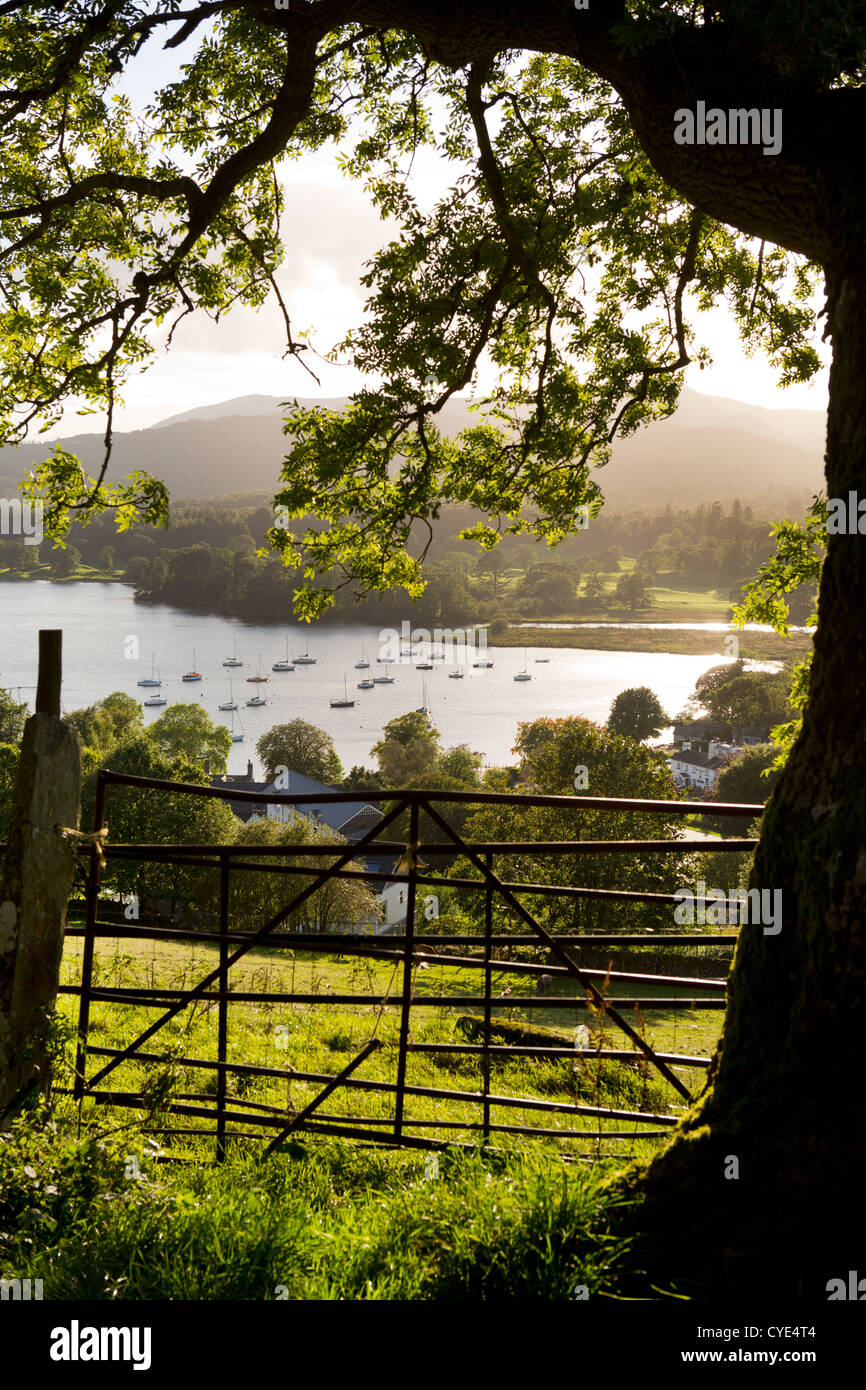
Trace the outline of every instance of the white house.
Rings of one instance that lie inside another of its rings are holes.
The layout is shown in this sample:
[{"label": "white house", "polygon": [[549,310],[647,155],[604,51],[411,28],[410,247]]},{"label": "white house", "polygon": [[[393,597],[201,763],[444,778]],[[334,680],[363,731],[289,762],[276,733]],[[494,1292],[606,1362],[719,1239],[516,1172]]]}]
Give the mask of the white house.
[{"label": "white house", "polygon": [[724,760],[717,757],[710,758],[708,754],[696,751],[686,750],[673,755],[668,761],[673,778],[678,787],[689,787],[700,790],[709,790],[714,784],[718,771],[724,764]]}]

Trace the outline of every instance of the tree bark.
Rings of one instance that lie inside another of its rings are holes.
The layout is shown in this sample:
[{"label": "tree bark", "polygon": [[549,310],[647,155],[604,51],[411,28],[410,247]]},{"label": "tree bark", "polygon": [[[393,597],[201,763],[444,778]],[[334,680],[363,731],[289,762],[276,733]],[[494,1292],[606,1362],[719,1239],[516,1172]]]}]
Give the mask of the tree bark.
[{"label": "tree bark", "polygon": [[[668,1147],[644,1169],[630,1173],[625,1186],[640,1202],[644,1261],[651,1282],[737,1296],[827,1298],[827,1282],[864,1266],[861,1184],[866,1166],[866,1091],[862,1078],[866,991],[866,648],[861,637],[866,605],[866,534],[831,535],[822,577],[809,702],[800,735],[764,815],[751,885],[782,891],[783,926],[779,935],[766,935],[760,925],[743,926],[736,951],[723,1033],[706,1091]],[[849,263],[828,268],[828,316],[833,343],[826,459],[827,497],[866,496],[866,266]],[[728,1176],[730,1155],[738,1159],[739,1177]]]},{"label": "tree bark", "polygon": [[29,719],[25,728],[13,802],[11,827],[0,879],[0,1126],[37,1097],[49,1083],[52,1045],[51,1019],[56,999],[68,899],[74,868],[74,851],[57,833],[57,826],[78,829],[80,809],[81,766],[79,737],[55,716],[40,712]]}]

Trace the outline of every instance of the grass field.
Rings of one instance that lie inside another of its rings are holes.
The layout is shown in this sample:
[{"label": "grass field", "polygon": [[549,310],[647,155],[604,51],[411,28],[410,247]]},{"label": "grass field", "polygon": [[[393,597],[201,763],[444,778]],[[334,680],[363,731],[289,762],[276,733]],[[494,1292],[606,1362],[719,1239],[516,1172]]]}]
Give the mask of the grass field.
[{"label": "grass field", "polygon": [[[673,628],[654,629],[594,628],[572,624],[567,627],[512,626],[505,632],[489,636],[490,647],[549,647],[581,649],[673,653],[692,655],[718,656],[724,653],[724,633],[712,631],[692,631]],[[786,638],[775,633],[737,632],[740,656],[747,660],[766,661],[784,661],[800,659],[811,650],[812,638],[807,634],[792,634]],[[657,614],[647,612],[633,621],[657,621]],[[608,614],[588,621],[611,621]]]},{"label": "grass field", "polygon": [[[277,949],[252,950],[230,971],[233,992],[303,993],[317,996],[321,1003],[233,1003],[229,1010],[228,1061],[327,1078],[336,1074],[374,1035],[382,1044],[352,1079],[395,1083],[400,1011],[399,1003],[327,1003],[329,995],[353,993],[391,999],[399,995],[403,964]],[[515,1057],[492,1061],[490,1090],[500,1098],[676,1114],[683,1108],[679,1094],[642,1063]],[[482,1090],[481,1061],[474,1055],[410,1051],[406,1078],[408,1087],[445,1089],[455,1094],[446,1099],[410,1094],[405,1113],[407,1132],[439,1140],[454,1138],[452,1123],[481,1120],[481,1107],[468,1099]],[[216,945],[99,939],[94,981],[108,987],[187,989],[219,964]],[[491,1125],[525,1125],[552,1130],[551,1145],[564,1152],[640,1154],[650,1152],[658,1141],[640,1138],[649,1126],[517,1104],[491,1104]],[[173,1056],[216,1057],[217,1006],[206,1000],[176,1016],[145,1046],[160,1056],[175,1092],[196,1105],[213,1104],[213,1073],[173,1062]],[[509,994],[493,1017],[558,1030],[567,1046],[576,1026],[589,1025],[591,1037],[609,1047],[631,1046],[608,1020],[603,1035],[586,1007],[522,1007],[523,1000],[534,996],[532,978],[503,972],[493,977],[494,992]],[[721,1011],[650,1009],[641,1024],[648,1042],[659,1051],[708,1056],[719,1036]],[[289,1114],[301,1110],[321,1088],[322,1081],[241,1075],[229,1081],[228,1092],[240,1102],[234,1109]],[[98,1046],[125,1046],[159,1014],[153,1009],[97,1001],[92,1007],[90,1042]],[[374,1122],[385,1127],[394,1114],[394,1094],[342,1085],[320,1112],[344,1124]],[[428,1045],[465,1042],[456,1021],[467,1014],[482,1014],[480,1007],[459,1004],[412,1007],[411,1041]],[[480,972],[469,968],[436,966],[415,972],[415,995],[467,996],[481,993]],[[110,1086],[134,1093],[153,1081],[154,1065],[128,1061],[116,1068]],[[669,989],[613,982],[609,996],[670,997]],[[64,982],[77,982],[82,940],[72,938],[64,959]],[[567,980],[556,979],[553,998],[582,996]],[[679,1072],[690,1090],[699,1090],[703,1075],[695,1068]],[[71,1019],[78,1003],[67,995],[63,1010]],[[626,1132],[627,1139],[605,1139],[610,1131]]]},{"label": "grass field", "polygon": [[604,1188],[605,1169],[552,1163],[539,1153],[494,1158],[450,1153],[432,1170],[426,1155],[365,1150],[334,1140],[309,1140],[265,1161],[249,1153],[232,1155],[217,1168],[201,1152],[182,1165],[160,1164],[158,1151],[129,1132],[63,1142],[34,1123],[0,1144],[0,1271],[3,1277],[43,1279],[45,1299],[128,1300],[568,1300],[615,1288],[631,1275],[628,1238],[611,1234],[611,1215],[623,1203]]},{"label": "grass field", "polygon": [[654,599],[652,610],[657,616],[659,621],[726,621],[732,609],[728,596],[712,590],[693,590],[677,587],[653,586],[650,591]]},{"label": "grass field", "polygon": [[[45,1299],[128,1300],[200,1300],[573,1299],[577,1292],[627,1294],[642,1277],[630,1258],[631,1238],[615,1223],[628,1208],[606,1181],[632,1158],[650,1154],[658,1141],[640,1138],[640,1125],[585,1115],[492,1103],[491,1120],[550,1128],[555,1137],[535,1140],[496,1132],[484,1148],[475,1134],[457,1134],[447,1125],[478,1111],[467,1102],[480,1088],[479,1060],[473,1055],[409,1053],[408,1084],[449,1089],[448,1099],[406,1095],[407,1133],[470,1143],[435,1154],[300,1132],[272,1157],[256,1139],[230,1139],[223,1164],[214,1165],[214,1076],[179,1059],[216,1056],[218,1002],[205,999],[182,1011],[145,1045],[159,1060],[121,1063],[102,1086],[136,1093],[132,1108],[107,1107],[54,1094],[51,1113],[25,1117],[0,1138],[0,1278],[42,1278]],[[229,1107],[246,1118],[267,1113],[287,1122],[374,1034],[384,1045],[359,1068],[357,1079],[394,1080],[399,1009],[391,1004],[325,1004],[329,994],[354,991],[395,996],[401,983],[393,963],[270,948],[251,950],[231,971],[233,992],[293,990],[317,995],[317,1004],[234,1002],[229,1011],[228,1060],[278,1070],[282,1075],[229,1074]],[[604,1061],[507,1057],[491,1064],[491,1090],[500,1097],[679,1114],[680,1097],[664,1081],[638,1067]],[[219,962],[216,945],[104,938],[97,941],[94,982],[99,987],[189,988]],[[646,1034],[659,1048],[694,1053],[712,1049],[722,1021],[722,1012],[647,1010]],[[584,1008],[525,1008],[526,976],[494,977],[494,992],[513,991],[493,1019],[502,1030],[531,1023],[568,1032],[583,1023],[598,1040],[598,1026]],[[343,1086],[324,1103],[319,1114],[385,1131],[393,1125],[393,1094]],[[162,1010],[93,1001],[89,1041],[96,1047],[127,1045]],[[465,1041],[457,1022],[470,1011],[458,1003],[412,1010],[410,1039],[415,1042]],[[478,992],[478,971],[443,966],[415,972],[416,996]],[[78,1000],[61,995],[55,1086],[69,1085]],[[80,977],[82,938],[68,938],[61,979],[72,984]],[[205,1108],[212,1117],[166,1115],[168,1101]],[[167,1143],[166,1124],[199,1131]],[[681,1068],[678,1073],[697,1089],[703,1075]],[[571,997],[568,980],[555,980],[558,998]],[[615,1127],[630,1132],[626,1142],[604,1137]],[[608,1025],[604,1045],[622,1045]],[[89,1074],[106,1060],[92,1052]],[[589,1141],[566,1138],[581,1129]]]}]

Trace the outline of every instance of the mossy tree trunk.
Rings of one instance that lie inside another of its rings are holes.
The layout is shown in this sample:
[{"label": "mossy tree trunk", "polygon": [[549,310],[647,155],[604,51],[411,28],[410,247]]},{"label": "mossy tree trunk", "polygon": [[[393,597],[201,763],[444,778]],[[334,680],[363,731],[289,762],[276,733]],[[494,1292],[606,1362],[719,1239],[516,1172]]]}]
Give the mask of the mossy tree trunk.
[{"label": "mossy tree trunk", "polygon": [[[751,885],[782,890],[783,929],[775,936],[756,925],[744,927],[736,951],[722,1040],[705,1093],[681,1131],[632,1186],[645,1199],[640,1219],[648,1234],[642,1253],[652,1280],[737,1294],[827,1298],[827,1282],[859,1267],[865,1275],[861,1188],[866,1164],[866,1085],[863,1080],[866,1010],[866,534],[830,536],[822,580],[809,703],[800,736],[764,816]],[[866,496],[866,267],[854,258],[827,270],[828,313],[833,342],[826,462],[827,497]]]}]

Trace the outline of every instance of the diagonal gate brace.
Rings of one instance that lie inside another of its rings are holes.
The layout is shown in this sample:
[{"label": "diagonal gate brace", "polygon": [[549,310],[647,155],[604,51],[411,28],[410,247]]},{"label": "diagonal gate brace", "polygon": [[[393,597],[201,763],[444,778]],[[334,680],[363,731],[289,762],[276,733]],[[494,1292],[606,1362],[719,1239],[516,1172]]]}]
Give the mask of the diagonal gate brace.
[{"label": "diagonal gate brace", "polygon": [[502,897],[524,920],[580,983],[598,1008],[606,1012],[615,1024],[630,1038],[675,1090],[689,1103],[693,1100],[691,1093],[679,1079],[657,1055],[652,1048],[600,992],[571,956],[545,929],[514,895],[488,865],[463,842],[461,838],[431,806],[425,803],[424,810],[468,858]]},{"label": "diagonal gate brace", "polygon": [[279,1147],[288,1135],[299,1127],[350,1074],[374,1051],[383,1045],[379,1039],[373,1038],[367,1042],[358,1054],[337,1075],[333,1077],[317,1096],[285,1126],[266,1148],[265,1153],[269,1154]]},{"label": "diagonal gate brace", "polygon": [[[208,973],[185,997],[169,1007],[164,1013],[125,1048],[102,1067],[86,1084],[87,1091],[91,1091],[105,1077],[183,1009],[202,997],[212,984],[220,979],[221,975],[258,944],[267,944],[266,938],[274,929],[325,883],[369,845],[373,844],[383,828],[404,809],[399,802],[355,844],[347,848],[330,868],[319,871],[311,870],[314,880],[310,885],[299,892],[291,901],[245,941],[223,962]],[[85,1090],[84,1077],[80,1089]]]}]

